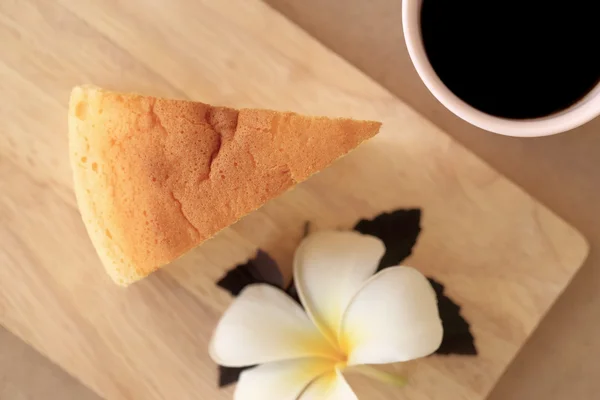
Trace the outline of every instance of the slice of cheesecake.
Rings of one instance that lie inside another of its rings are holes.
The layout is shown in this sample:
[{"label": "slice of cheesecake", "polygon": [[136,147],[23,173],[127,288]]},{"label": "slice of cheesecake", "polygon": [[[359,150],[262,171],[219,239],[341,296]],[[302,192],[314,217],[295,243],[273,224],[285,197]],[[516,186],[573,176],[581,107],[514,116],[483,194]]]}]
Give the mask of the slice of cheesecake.
[{"label": "slice of cheesecake", "polygon": [[270,200],[328,165],[377,133],[381,124],[377,122],[302,116],[294,113],[254,109],[235,109],[211,106],[203,103],[112,92],[89,86],[73,88],[69,106],[69,140],[75,192],[82,217],[92,241],[109,275],[119,284],[128,285],[172,261]]}]

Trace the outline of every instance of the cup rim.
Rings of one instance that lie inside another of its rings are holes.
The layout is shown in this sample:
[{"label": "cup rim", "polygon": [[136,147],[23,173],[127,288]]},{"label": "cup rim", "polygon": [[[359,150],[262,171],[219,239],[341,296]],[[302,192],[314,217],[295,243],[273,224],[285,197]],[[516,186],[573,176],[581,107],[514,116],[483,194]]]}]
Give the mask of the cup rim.
[{"label": "cup rim", "polygon": [[461,99],[448,89],[438,76],[431,65],[424,49],[421,32],[420,9],[423,0],[403,0],[402,13],[403,32],[409,55],[418,74],[428,89],[437,99],[443,105],[453,113],[462,119],[478,127],[488,131],[509,136],[522,137],[536,137],[552,135],[573,129],[590,121],[600,114],[600,83],[576,103],[566,109],[547,116],[533,119],[510,119],[493,116],[478,110]]}]

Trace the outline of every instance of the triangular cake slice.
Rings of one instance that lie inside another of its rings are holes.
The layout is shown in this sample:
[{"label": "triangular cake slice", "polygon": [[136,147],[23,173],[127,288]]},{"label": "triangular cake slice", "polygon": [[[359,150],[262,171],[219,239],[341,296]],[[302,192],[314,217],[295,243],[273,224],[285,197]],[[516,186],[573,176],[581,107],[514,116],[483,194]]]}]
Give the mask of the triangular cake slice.
[{"label": "triangular cake slice", "polygon": [[273,198],[327,166],[377,133],[381,124],[377,122],[302,116],[294,113],[254,109],[234,109],[181,100],[171,100],[133,94],[116,93],[89,86],[73,88],[69,106],[69,139],[76,197],[88,233],[109,275],[119,284],[126,285],[146,276],[160,267],[174,260]]}]

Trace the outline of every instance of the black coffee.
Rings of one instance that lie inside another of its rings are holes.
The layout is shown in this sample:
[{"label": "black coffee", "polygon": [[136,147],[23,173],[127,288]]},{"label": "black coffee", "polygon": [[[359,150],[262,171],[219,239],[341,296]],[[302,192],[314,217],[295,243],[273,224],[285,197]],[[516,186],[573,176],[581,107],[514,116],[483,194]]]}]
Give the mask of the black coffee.
[{"label": "black coffee", "polygon": [[424,0],[421,15],[422,33],[425,49],[431,64],[439,77],[450,90],[464,101],[483,112],[500,117],[521,119],[545,116],[567,108],[587,94],[600,81],[600,0]]}]

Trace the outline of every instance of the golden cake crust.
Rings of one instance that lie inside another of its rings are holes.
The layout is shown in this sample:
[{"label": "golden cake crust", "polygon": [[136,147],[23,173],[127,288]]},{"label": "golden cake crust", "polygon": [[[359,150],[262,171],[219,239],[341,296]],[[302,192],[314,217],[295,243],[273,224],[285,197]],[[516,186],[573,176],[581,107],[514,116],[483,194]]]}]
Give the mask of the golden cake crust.
[{"label": "golden cake crust", "polygon": [[126,285],[145,276],[177,258],[250,212],[322,169],[378,132],[381,123],[376,122],[301,116],[294,113],[252,109],[237,110],[188,101],[164,99],[134,94],[115,93],[90,86],[73,88],[69,106],[69,145],[76,197],[88,233],[109,275],[119,284]]}]

